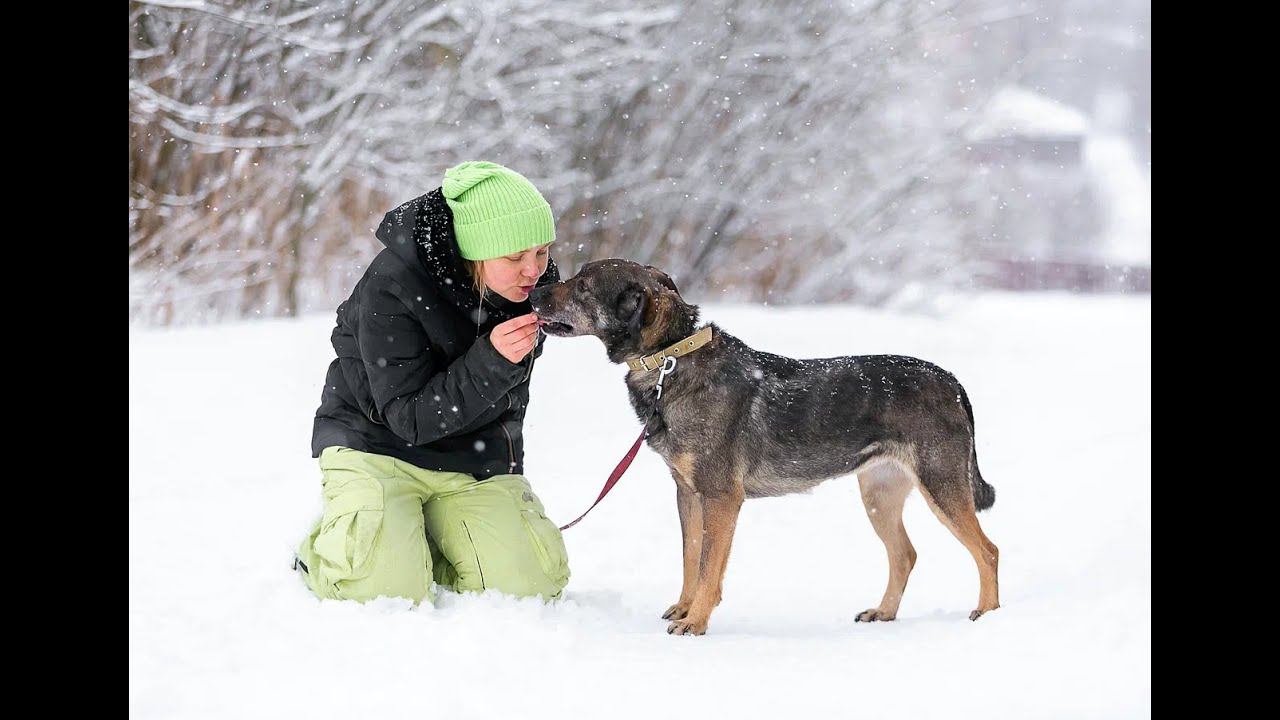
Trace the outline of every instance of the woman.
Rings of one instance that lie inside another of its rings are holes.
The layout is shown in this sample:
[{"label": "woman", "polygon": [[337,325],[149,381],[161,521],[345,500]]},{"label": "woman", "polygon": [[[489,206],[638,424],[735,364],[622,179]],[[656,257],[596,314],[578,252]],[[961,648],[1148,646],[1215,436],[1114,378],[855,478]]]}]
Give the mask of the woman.
[{"label": "woman", "polygon": [[316,528],[300,546],[295,564],[319,598],[367,600],[382,595],[434,600],[433,582],[461,591],[492,589],[520,596],[558,597],[570,577],[564,543],[522,474],[522,428],[534,361],[541,353],[541,334],[527,299],[534,286],[557,282],[560,276],[548,253],[555,236],[550,206],[526,177],[491,162],[465,162],[447,170],[441,187],[387,213],[375,235],[385,245],[338,311],[332,341],[337,357],[329,367],[313,429],[312,450],[322,469],[324,513]]}]

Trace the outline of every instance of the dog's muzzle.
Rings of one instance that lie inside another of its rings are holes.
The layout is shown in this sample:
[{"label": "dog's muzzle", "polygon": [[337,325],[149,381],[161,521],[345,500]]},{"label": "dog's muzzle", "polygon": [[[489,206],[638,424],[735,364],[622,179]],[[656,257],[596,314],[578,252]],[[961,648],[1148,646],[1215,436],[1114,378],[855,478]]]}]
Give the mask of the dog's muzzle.
[{"label": "dog's muzzle", "polygon": [[538,325],[547,334],[557,336],[569,336],[575,334],[571,324],[555,319],[555,313],[550,311],[546,306],[550,293],[550,287],[535,288],[530,294],[529,299],[534,312],[538,315]]}]

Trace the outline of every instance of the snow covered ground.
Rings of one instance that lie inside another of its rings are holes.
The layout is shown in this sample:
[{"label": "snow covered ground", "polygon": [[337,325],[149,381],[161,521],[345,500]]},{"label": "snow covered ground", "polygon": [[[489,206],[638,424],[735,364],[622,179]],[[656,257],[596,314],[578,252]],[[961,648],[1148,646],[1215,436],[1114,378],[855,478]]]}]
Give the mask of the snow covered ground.
[{"label": "snow covered ground", "polygon": [[[973,399],[981,471],[997,490],[996,506],[978,517],[1000,549],[1001,609],[969,622],[979,591],[974,561],[913,493],[903,519],[920,556],[895,623],[854,624],[854,614],[877,604],[888,578],[885,551],[866,518],[853,476],[827,482],[809,494],[748,501],[743,508],[719,606],[704,637],[670,637],[660,616],[680,591],[680,536],[672,482],[658,457],[646,448],[608,498],[566,536],[573,576],[562,602],[444,593],[435,608],[386,598],[366,605],[315,600],[290,569],[292,549],[320,512],[319,472],[308,451],[311,421],[330,354],[331,315],[196,328],[130,331],[130,711],[137,718],[661,717],[679,716],[919,718],[1128,718],[1150,716],[1150,441],[1150,298],[994,294],[955,304],[940,318],[842,307],[705,306],[704,315],[759,349],[800,357],[880,353],[914,354],[954,371]],[[622,385],[623,367],[610,365],[595,338],[551,339],[535,374],[527,428],[526,471],[554,521],[567,522],[587,507],[638,431]]]}]

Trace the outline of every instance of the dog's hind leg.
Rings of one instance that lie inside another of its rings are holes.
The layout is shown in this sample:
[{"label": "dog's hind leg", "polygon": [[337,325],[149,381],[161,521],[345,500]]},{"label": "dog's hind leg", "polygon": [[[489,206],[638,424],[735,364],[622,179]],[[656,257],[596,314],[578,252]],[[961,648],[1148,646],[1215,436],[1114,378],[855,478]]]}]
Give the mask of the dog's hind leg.
[{"label": "dog's hind leg", "polygon": [[980,586],[978,607],[970,613],[970,620],[975,620],[983,614],[999,607],[998,588],[998,548],[983,532],[977,517],[973,495],[967,474],[969,449],[967,443],[963,449],[955,452],[934,452],[930,458],[922,459],[917,470],[917,482],[922,494],[937,517],[969,551],[977,564]]},{"label": "dog's hind leg", "polygon": [[854,620],[859,622],[890,621],[895,619],[907,581],[917,559],[917,554],[906,533],[901,517],[904,504],[913,487],[913,482],[905,470],[894,461],[885,461],[857,473],[864,506],[873,527],[885,546],[888,555],[889,571],[888,584],[879,606],[859,613]]},{"label": "dog's hind leg", "polygon": [[[671,470],[676,483],[678,508],[681,526],[683,549],[683,580],[681,592],[677,602],[668,608],[662,617],[669,620],[681,620],[687,615],[697,586],[700,569],[703,530],[702,509],[701,502],[695,491],[676,466],[672,466]],[[691,459],[686,465],[691,469]]]}]

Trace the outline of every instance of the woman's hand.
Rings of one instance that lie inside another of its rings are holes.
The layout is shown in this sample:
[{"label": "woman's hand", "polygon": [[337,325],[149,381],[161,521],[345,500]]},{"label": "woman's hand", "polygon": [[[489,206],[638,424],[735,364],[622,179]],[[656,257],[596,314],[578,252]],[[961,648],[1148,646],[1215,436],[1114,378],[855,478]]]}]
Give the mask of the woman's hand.
[{"label": "woman's hand", "polygon": [[537,315],[532,312],[512,319],[495,326],[490,335],[491,342],[495,349],[505,358],[513,364],[521,362],[524,358],[536,345],[538,333]]}]

